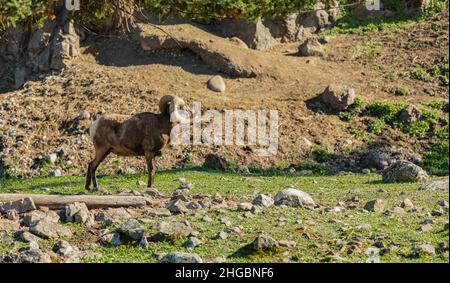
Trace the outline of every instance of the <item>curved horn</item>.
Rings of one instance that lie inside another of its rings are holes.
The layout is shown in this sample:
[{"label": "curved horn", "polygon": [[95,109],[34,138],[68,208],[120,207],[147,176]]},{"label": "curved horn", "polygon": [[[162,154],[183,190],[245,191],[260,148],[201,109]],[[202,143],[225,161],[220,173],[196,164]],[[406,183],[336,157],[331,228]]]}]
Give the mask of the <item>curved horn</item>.
[{"label": "curved horn", "polygon": [[180,107],[184,106],[185,104],[184,100],[176,96],[170,95],[166,95],[160,99],[159,106],[160,110],[162,114],[170,115],[170,121],[173,123],[180,123],[183,121],[183,117],[180,113]]}]

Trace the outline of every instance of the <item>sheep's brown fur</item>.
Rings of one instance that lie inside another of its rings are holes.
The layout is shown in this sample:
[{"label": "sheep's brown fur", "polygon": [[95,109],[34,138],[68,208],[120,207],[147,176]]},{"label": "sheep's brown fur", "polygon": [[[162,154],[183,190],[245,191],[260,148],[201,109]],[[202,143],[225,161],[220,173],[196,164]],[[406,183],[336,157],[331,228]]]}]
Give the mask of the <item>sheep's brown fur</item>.
[{"label": "sheep's brown fur", "polygon": [[99,165],[111,152],[121,156],[145,156],[149,174],[148,179],[148,188],[153,186],[155,173],[154,158],[161,155],[162,150],[170,141],[170,134],[172,129],[176,123],[180,122],[179,109],[184,106],[184,101],[176,96],[166,95],[160,99],[159,106],[160,114],[146,112],[137,114],[131,117],[122,115],[105,115],[96,120],[90,127],[89,132],[95,148],[95,158],[89,163],[86,178],[86,189],[90,191],[90,186],[92,181],[94,189],[98,189],[96,177],[96,171]]}]

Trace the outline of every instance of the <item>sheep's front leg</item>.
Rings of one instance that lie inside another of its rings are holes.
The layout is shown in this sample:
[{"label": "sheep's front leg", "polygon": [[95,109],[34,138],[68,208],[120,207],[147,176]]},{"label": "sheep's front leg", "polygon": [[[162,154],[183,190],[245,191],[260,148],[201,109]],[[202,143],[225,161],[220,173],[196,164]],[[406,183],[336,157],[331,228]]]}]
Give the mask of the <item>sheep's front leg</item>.
[{"label": "sheep's front leg", "polygon": [[147,186],[148,188],[152,188],[154,183],[154,178],[156,170],[155,166],[154,165],[154,153],[146,153],[145,155],[148,171],[148,181]]},{"label": "sheep's front leg", "polygon": [[107,149],[98,149],[96,152],[94,160],[90,163],[89,163],[87,175],[86,180],[86,185],[85,185],[87,190],[90,190],[90,184],[92,180],[93,186],[93,190],[97,190],[98,186],[96,176],[96,171],[101,162],[111,153],[111,149],[109,148],[105,148]]}]

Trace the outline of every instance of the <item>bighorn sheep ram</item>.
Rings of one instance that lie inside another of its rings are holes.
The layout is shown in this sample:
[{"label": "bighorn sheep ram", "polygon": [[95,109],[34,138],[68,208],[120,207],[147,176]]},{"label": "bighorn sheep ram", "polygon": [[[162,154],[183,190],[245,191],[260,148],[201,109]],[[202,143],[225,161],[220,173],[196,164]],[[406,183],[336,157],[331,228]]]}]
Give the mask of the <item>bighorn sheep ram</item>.
[{"label": "bighorn sheep ram", "polygon": [[170,134],[173,127],[178,123],[182,123],[182,116],[179,112],[186,103],[180,98],[169,94],[160,98],[159,105],[160,114],[146,112],[137,114],[133,116],[115,115],[105,115],[97,119],[89,128],[89,132],[95,148],[95,158],[89,163],[87,171],[85,189],[90,190],[91,181],[93,184],[93,191],[98,189],[96,177],[96,171],[99,165],[111,152],[121,156],[145,156],[148,169],[148,187],[152,187],[154,183],[155,168],[154,163],[154,158],[161,155],[161,151],[170,141]]}]

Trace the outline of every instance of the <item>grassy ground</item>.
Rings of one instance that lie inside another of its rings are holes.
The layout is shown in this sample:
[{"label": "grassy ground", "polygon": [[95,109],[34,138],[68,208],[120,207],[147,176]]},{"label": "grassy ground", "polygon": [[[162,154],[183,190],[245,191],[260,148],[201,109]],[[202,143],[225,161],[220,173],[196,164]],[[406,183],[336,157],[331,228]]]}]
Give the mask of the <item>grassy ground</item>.
[{"label": "grassy ground", "polygon": [[[155,186],[161,191],[169,195],[177,188],[176,178],[182,177],[195,184],[190,194],[211,194],[218,193],[225,197],[231,197],[237,201],[251,200],[256,193],[264,193],[273,195],[281,189],[290,186],[306,191],[323,207],[335,207],[337,203],[357,196],[360,200],[358,207],[363,207],[366,201],[383,197],[387,202],[387,210],[399,206],[403,199],[410,198],[419,210],[418,212],[407,212],[390,217],[382,213],[366,213],[359,209],[349,209],[339,213],[326,211],[322,209],[312,211],[299,208],[275,207],[265,208],[252,218],[243,217],[243,213],[235,210],[213,210],[168,217],[170,220],[179,221],[188,220],[206,242],[192,250],[206,260],[219,256],[226,258],[227,262],[246,262],[250,261],[273,262],[311,262],[334,261],[330,255],[336,254],[341,256],[343,261],[354,262],[364,262],[368,259],[367,248],[381,240],[384,246],[392,250],[379,258],[383,262],[448,262],[448,254],[438,249],[439,243],[445,242],[448,248],[449,233],[442,228],[448,219],[448,209],[439,217],[425,215],[438,208],[437,202],[450,199],[448,191],[419,191],[420,184],[384,184],[378,175],[301,176],[293,174],[273,175],[247,175],[190,170],[158,172]],[[174,251],[190,251],[184,247],[185,238],[174,243],[164,242],[152,243],[149,250],[143,250],[134,243],[114,248],[110,248],[99,245],[83,245],[100,256],[88,261],[103,262],[153,262],[157,260],[152,254]],[[54,193],[75,194],[83,192],[83,177],[61,177],[59,178],[45,178],[0,180],[0,193],[26,192],[31,193]],[[249,255],[237,252],[242,247],[251,242],[259,232],[264,232],[279,240],[292,240],[298,243],[295,249],[272,255]],[[136,179],[145,180],[145,174],[106,176],[99,179],[100,185],[114,193],[128,189],[140,189],[136,184]],[[229,218],[233,226],[242,226],[244,233],[238,236],[231,236],[227,239],[214,240],[213,236],[227,227],[218,220],[223,217]],[[437,255],[411,257],[411,250],[414,245],[429,243],[437,248]],[[83,227],[71,224],[75,234],[69,241],[73,243],[79,243],[93,235]],[[0,254],[19,247],[22,243],[12,241],[12,234],[0,239]],[[420,232],[418,228],[425,219],[433,219],[435,223],[431,232]],[[157,218],[150,218],[146,224],[150,234],[153,222],[161,220]],[[44,247],[51,248],[55,241],[47,240],[40,244]],[[207,213],[214,221],[206,222],[201,219]],[[370,224],[370,229],[357,229],[362,224]],[[353,253],[349,253],[355,243],[358,247]]]}]

